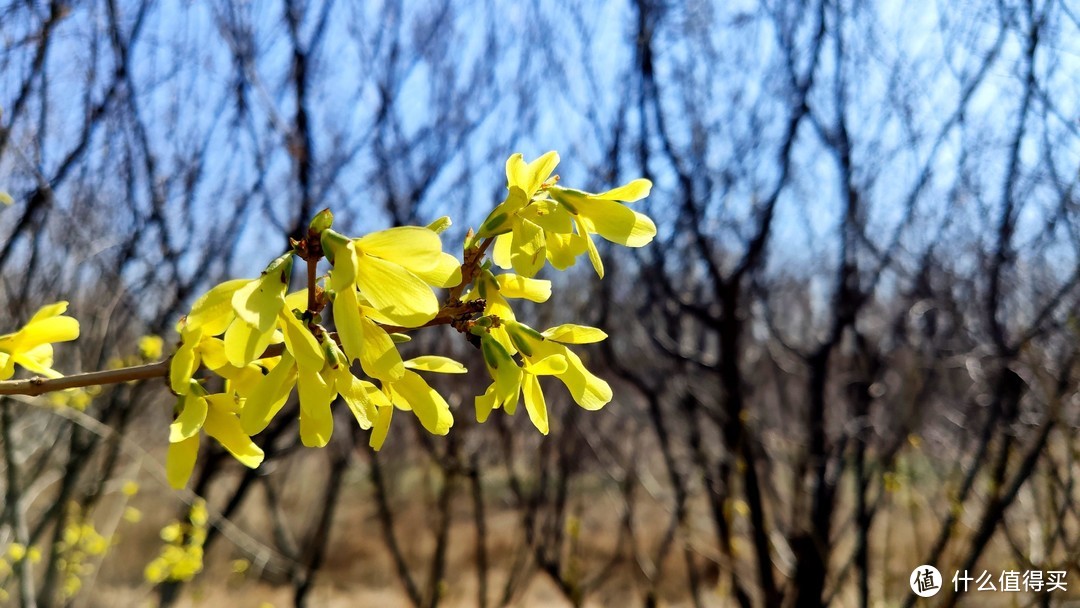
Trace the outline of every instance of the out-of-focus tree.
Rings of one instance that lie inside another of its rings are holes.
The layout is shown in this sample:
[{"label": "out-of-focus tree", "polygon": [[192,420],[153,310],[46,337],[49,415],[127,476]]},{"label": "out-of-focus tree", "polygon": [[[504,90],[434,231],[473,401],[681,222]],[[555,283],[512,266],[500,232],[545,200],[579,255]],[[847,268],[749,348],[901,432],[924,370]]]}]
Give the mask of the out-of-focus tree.
[{"label": "out-of-focus tree", "polygon": [[[303,606],[331,562],[352,499],[368,505],[404,598],[418,607],[453,600],[484,606],[512,604],[542,583],[576,604],[630,595],[651,605],[672,599],[768,606],[867,605],[909,594],[906,577],[917,563],[976,573],[1014,562],[1019,570],[1060,570],[1077,559],[1075,321],[1080,216],[1075,200],[1078,160],[1078,13],[1068,2],[1024,0],[974,3],[616,1],[360,3],[313,1],[199,3],[93,0],[0,4],[0,185],[16,202],[0,208],[0,295],[14,324],[45,300],[68,298],[88,337],[64,369],[93,369],[132,355],[139,335],[169,333],[192,297],[225,276],[249,276],[324,206],[351,232],[453,216],[477,221],[503,193],[495,189],[507,153],[564,149],[608,185],[643,172],[658,184],[647,208],[660,225],[659,244],[636,255],[605,256],[608,279],[595,291],[561,299],[551,323],[585,315],[615,330],[600,365],[625,395],[594,419],[553,399],[551,437],[526,436],[521,420],[502,420],[441,441],[405,430],[379,458],[342,433],[327,447],[306,492],[292,486],[313,467],[297,456],[294,421],[266,431],[267,475],[234,468],[213,448],[201,458],[193,492],[210,500],[209,552],[223,536]],[[118,480],[129,476],[144,429],[168,416],[162,388],[125,385],[94,396],[85,416],[64,416],[4,400],[4,541],[52,548],[72,521],[114,504]],[[58,604],[62,554],[47,550],[17,593],[25,604]],[[450,540],[474,545],[467,572],[457,572]],[[175,582],[157,590],[165,604],[185,588]],[[394,515],[410,503],[421,526]],[[244,519],[271,523],[263,535]],[[451,402],[466,419],[471,403]],[[943,589],[946,606],[963,599]]]}]

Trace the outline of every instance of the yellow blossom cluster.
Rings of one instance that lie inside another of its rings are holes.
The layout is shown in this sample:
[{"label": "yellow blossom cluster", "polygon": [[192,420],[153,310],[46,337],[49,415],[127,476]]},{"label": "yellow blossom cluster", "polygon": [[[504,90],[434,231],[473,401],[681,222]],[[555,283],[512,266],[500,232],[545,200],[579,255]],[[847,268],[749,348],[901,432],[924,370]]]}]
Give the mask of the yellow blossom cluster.
[{"label": "yellow blossom cluster", "polygon": [[63,576],[60,591],[61,598],[66,600],[74,597],[82,588],[84,578],[94,571],[94,563],[90,560],[99,560],[110,548],[110,540],[98,532],[93,523],[82,511],[77,501],[68,504],[69,515],[61,536],[56,545],[57,559],[56,569]]},{"label": "yellow blossom cluster", "polygon": [[[194,469],[203,433],[215,439],[242,464],[257,468],[265,454],[253,437],[265,430],[295,394],[299,405],[299,435],[304,446],[325,447],[334,429],[333,403],[344,403],[362,429],[371,429],[370,444],[376,450],[383,446],[395,410],[410,411],[430,434],[446,435],[455,421],[447,400],[432,387],[421,373],[466,374],[462,363],[432,353],[404,359],[397,347],[410,339],[406,332],[432,325],[451,325],[479,347],[491,384],[475,401],[477,420],[484,421],[496,407],[513,414],[521,397],[532,423],[544,434],[550,430],[541,376],[553,376],[564,384],[577,405],[595,411],[613,399],[610,385],[590,372],[570,346],[602,341],[607,335],[598,329],[568,323],[539,332],[517,320],[510,302],[515,298],[544,303],[551,295],[551,281],[533,278],[547,262],[562,271],[586,253],[601,278],[604,270],[592,235],[634,248],[649,243],[657,231],[651,219],[625,205],[648,196],[652,184],[642,178],[598,195],[558,186],[552,174],[559,157],[552,151],[529,164],[517,153],[506,163],[507,193],[475,234],[467,235],[462,262],[444,251],[439,233],[451,224],[446,217],[428,226],[402,226],[351,238],[332,230],[333,215],[327,210],[314,217],[305,239],[293,242],[293,249],[271,262],[258,278],[225,281],[199,297],[177,328],[182,340],[170,364],[170,387],[178,397],[170,430],[167,469],[170,484],[182,488]],[[307,288],[290,292],[297,258],[308,271]],[[313,277],[314,268],[323,257],[332,264],[325,276]],[[222,379],[211,385],[201,375],[205,369]],[[492,263],[515,272],[495,274]],[[441,304],[438,289],[449,290]],[[484,259],[490,247],[494,260]]]},{"label": "yellow blossom cluster", "polygon": [[53,369],[53,343],[75,340],[79,335],[79,324],[77,320],[64,314],[68,306],[68,302],[62,301],[45,306],[38,310],[24,326],[15,332],[0,336],[0,381],[9,379],[13,376],[16,364],[36,374],[50,378],[57,378],[63,375]]},{"label": "yellow blossom cluster", "polygon": [[199,498],[192,505],[187,518],[187,522],[175,521],[162,528],[160,535],[165,544],[160,554],[145,567],[144,576],[147,581],[155,584],[167,581],[188,581],[201,571],[203,566],[203,546],[206,539],[209,517],[205,501]]}]

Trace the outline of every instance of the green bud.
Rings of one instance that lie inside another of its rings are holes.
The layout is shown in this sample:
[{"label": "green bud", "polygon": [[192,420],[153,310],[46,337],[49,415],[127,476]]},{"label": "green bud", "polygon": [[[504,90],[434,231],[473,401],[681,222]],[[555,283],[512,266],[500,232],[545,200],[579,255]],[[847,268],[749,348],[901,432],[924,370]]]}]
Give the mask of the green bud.
[{"label": "green bud", "polygon": [[488,328],[492,327],[493,323],[491,318],[487,316],[483,316],[478,318],[474,321],[476,327]]},{"label": "green bud", "polygon": [[334,255],[337,250],[346,246],[351,239],[328,228],[321,232],[320,240],[324,254],[332,265],[334,262]]},{"label": "green bud", "polygon": [[269,264],[262,274],[271,274],[280,272],[281,282],[287,284],[291,275],[293,260],[293,253],[290,251],[278,257]]},{"label": "green bud", "polygon": [[410,336],[402,333],[391,333],[390,336],[392,340],[395,344],[399,344],[409,342],[413,339]]},{"label": "green bud", "polygon": [[579,191],[567,189],[555,186],[552,186],[548,191],[551,197],[573,214],[578,215],[579,213],[571,199],[575,198],[580,199],[584,198],[584,194]]},{"label": "green bud", "polygon": [[309,228],[317,233],[321,233],[330,228],[333,222],[333,215],[329,208],[326,208],[316,214],[310,223]]},{"label": "green bud", "polygon": [[431,230],[437,234],[440,234],[453,225],[449,216],[442,216],[427,226],[428,229]]},{"label": "green bud", "polygon": [[500,344],[488,334],[482,337],[481,348],[485,362],[490,368],[494,370],[498,369],[500,364],[511,358],[501,344]]},{"label": "green bud", "polygon": [[332,340],[328,340],[321,343],[322,348],[326,357],[326,359],[331,368],[337,369],[341,363],[336,345]]},{"label": "green bud", "polygon": [[485,238],[508,232],[510,229],[509,215],[504,212],[490,216],[485,220],[477,234],[477,238]]},{"label": "green bud", "polygon": [[507,332],[516,349],[526,356],[532,356],[532,344],[530,340],[543,340],[543,336],[537,333],[537,330],[521,323],[507,320],[502,323],[507,328]]}]

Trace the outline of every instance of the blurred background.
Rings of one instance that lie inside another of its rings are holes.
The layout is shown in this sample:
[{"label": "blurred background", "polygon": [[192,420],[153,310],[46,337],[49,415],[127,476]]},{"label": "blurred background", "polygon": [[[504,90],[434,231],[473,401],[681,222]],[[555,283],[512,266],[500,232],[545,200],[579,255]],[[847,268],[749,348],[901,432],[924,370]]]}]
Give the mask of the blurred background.
[{"label": "blurred background", "polygon": [[[57,368],[70,373],[157,358],[149,334],[175,344],[174,324],[201,292],[223,279],[254,276],[325,206],[347,235],[452,216],[444,242],[450,252],[505,194],[505,157],[559,150],[561,183],[595,191],[645,175],[656,186],[640,207],[658,223],[657,240],[641,250],[605,249],[607,276],[599,282],[586,263],[556,277],[554,298],[521,314],[534,327],[577,321],[605,328],[612,338],[580,349],[590,367],[613,384],[616,399],[600,412],[583,412],[555,384],[547,391],[553,431],[542,438],[521,414],[476,425],[471,398],[485,387],[481,372],[437,383],[456,413],[451,436],[435,439],[401,415],[377,457],[344,407],[329,447],[301,450],[292,416],[281,416],[260,437],[268,462],[251,472],[206,440],[189,494],[169,490],[161,472],[173,399],[161,381],[4,402],[0,589],[11,606],[455,606],[1055,606],[1080,601],[1080,454],[1077,364],[1080,225],[1080,6],[1071,0],[861,2],[845,0],[432,2],[96,0],[0,2],[0,185],[16,202],[0,209],[0,331],[13,331],[43,303],[67,298],[84,335],[58,349]],[[197,494],[208,501],[205,568],[189,581],[147,582],[144,570],[169,542],[168,523],[186,519]],[[479,354],[449,328],[427,332],[403,351],[450,353],[482,372]],[[908,578],[919,564],[937,565],[945,581],[935,598],[917,599]],[[956,573],[989,580],[997,591],[953,592]],[[1030,572],[1066,571],[1066,590],[1037,587]],[[19,538],[32,548],[21,560],[9,546]]]}]

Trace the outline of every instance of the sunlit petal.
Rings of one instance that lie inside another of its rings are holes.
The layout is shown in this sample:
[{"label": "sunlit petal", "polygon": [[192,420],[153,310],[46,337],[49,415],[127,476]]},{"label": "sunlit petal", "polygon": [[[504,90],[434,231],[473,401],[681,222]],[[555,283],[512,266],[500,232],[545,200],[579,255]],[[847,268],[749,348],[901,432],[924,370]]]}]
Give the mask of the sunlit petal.
[{"label": "sunlit petal", "polygon": [[250,468],[256,468],[262,463],[264,456],[263,450],[259,448],[243,430],[240,421],[234,413],[210,407],[206,420],[205,427],[206,433],[215,439],[242,464]]},{"label": "sunlit petal", "polygon": [[169,441],[173,443],[179,442],[198,434],[205,422],[208,410],[208,404],[205,398],[199,395],[187,394],[179,398],[180,411],[176,419],[171,423]]},{"label": "sunlit petal", "polygon": [[266,349],[272,341],[274,329],[272,325],[265,331],[261,331],[240,318],[236,318],[226,331],[224,340],[226,356],[231,364],[237,367],[242,367],[262,356]]},{"label": "sunlit petal", "polygon": [[195,301],[187,317],[186,326],[190,329],[202,329],[205,335],[218,335],[224,332],[232,321],[235,315],[232,306],[232,299],[236,291],[254,281],[250,279],[237,279],[224,282],[209,290]]},{"label": "sunlit petal", "polygon": [[373,427],[369,442],[370,447],[376,451],[379,451],[385,442],[393,415],[394,407],[378,407],[378,416]]},{"label": "sunlit petal", "polygon": [[545,338],[559,342],[573,344],[595,343],[603,340],[608,337],[605,332],[597,328],[586,326],[571,324],[564,324],[559,326],[547,329],[541,333]]},{"label": "sunlit petal", "polygon": [[390,381],[398,379],[404,374],[405,370],[402,359],[392,339],[384,329],[366,317],[360,317],[360,323],[362,342],[359,359],[362,368],[368,376],[385,381]]},{"label": "sunlit petal", "polygon": [[531,374],[524,374],[522,386],[523,400],[530,419],[534,425],[542,434],[547,435],[549,430],[548,414],[544,395],[541,388],[537,377]]},{"label": "sunlit petal", "polygon": [[439,311],[439,303],[430,287],[422,280],[401,266],[372,256],[360,255],[358,261],[358,276],[360,289],[373,306],[397,324],[408,327],[417,327],[432,319]]},{"label": "sunlit petal", "polygon": [[458,362],[447,357],[431,355],[427,355],[414,358],[404,362],[404,367],[415,370],[451,374],[463,374],[468,372],[465,366]]},{"label": "sunlit petal", "polygon": [[187,483],[190,478],[195,466],[199,449],[199,435],[195,434],[185,440],[169,444],[166,460],[166,476],[169,483],[174,489],[182,489]]},{"label": "sunlit petal", "polygon": [[642,178],[637,178],[628,183],[599,194],[590,195],[590,198],[610,200],[614,201],[633,202],[643,199],[649,195],[653,184],[650,180]]},{"label": "sunlit petal", "polygon": [[354,248],[360,253],[380,258],[394,263],[413,271],[430,270],[437,262],[435,257],[443,252],[439,235],[425,227],[411,226],[401,226],[371,233],[354,241]]},{"label": "sunlit petal", "polygon": [[316,371],[321,370],[327,360],[316,338],[306,326],[290,311],[282,310],[278,315],[284,327],[284,333],[286,348],[294,357],[301,368],[306,368]]},{"label": "sunlit petal", "polygon": [[407,403],[427,431],[436,435],[446,435],[453,424],[453,419],[449,406],[443,397],[433,389],[417,373],[407,370],[400,380],[391,383],[392,392]]},{"label": "sunlit petal", "polygon": [[295,361],[290,353],[285,352],[278,363],[255,387],[247,397],[240,414],[242,428],[246,434],[253,435],[262,431],[285,404],[296,382],[297,372]]},{"label": "sunlit petal", "polygon": [[546,302],[551,296],[551,281],[524,277],[513,274],[502,274],[495,277],[498,285],[500,294],[507,298],[514,298],[525,299],[535,302]]},{"label": "sunlit petal", "polygon": [[302,443],[308,447],[323,447],[328,443],[333,431],[333,420],[330,404],[334,397],[333,390],[319,373],[310,369],[299,368],[297,385],[300,405],[300,435]]}]

